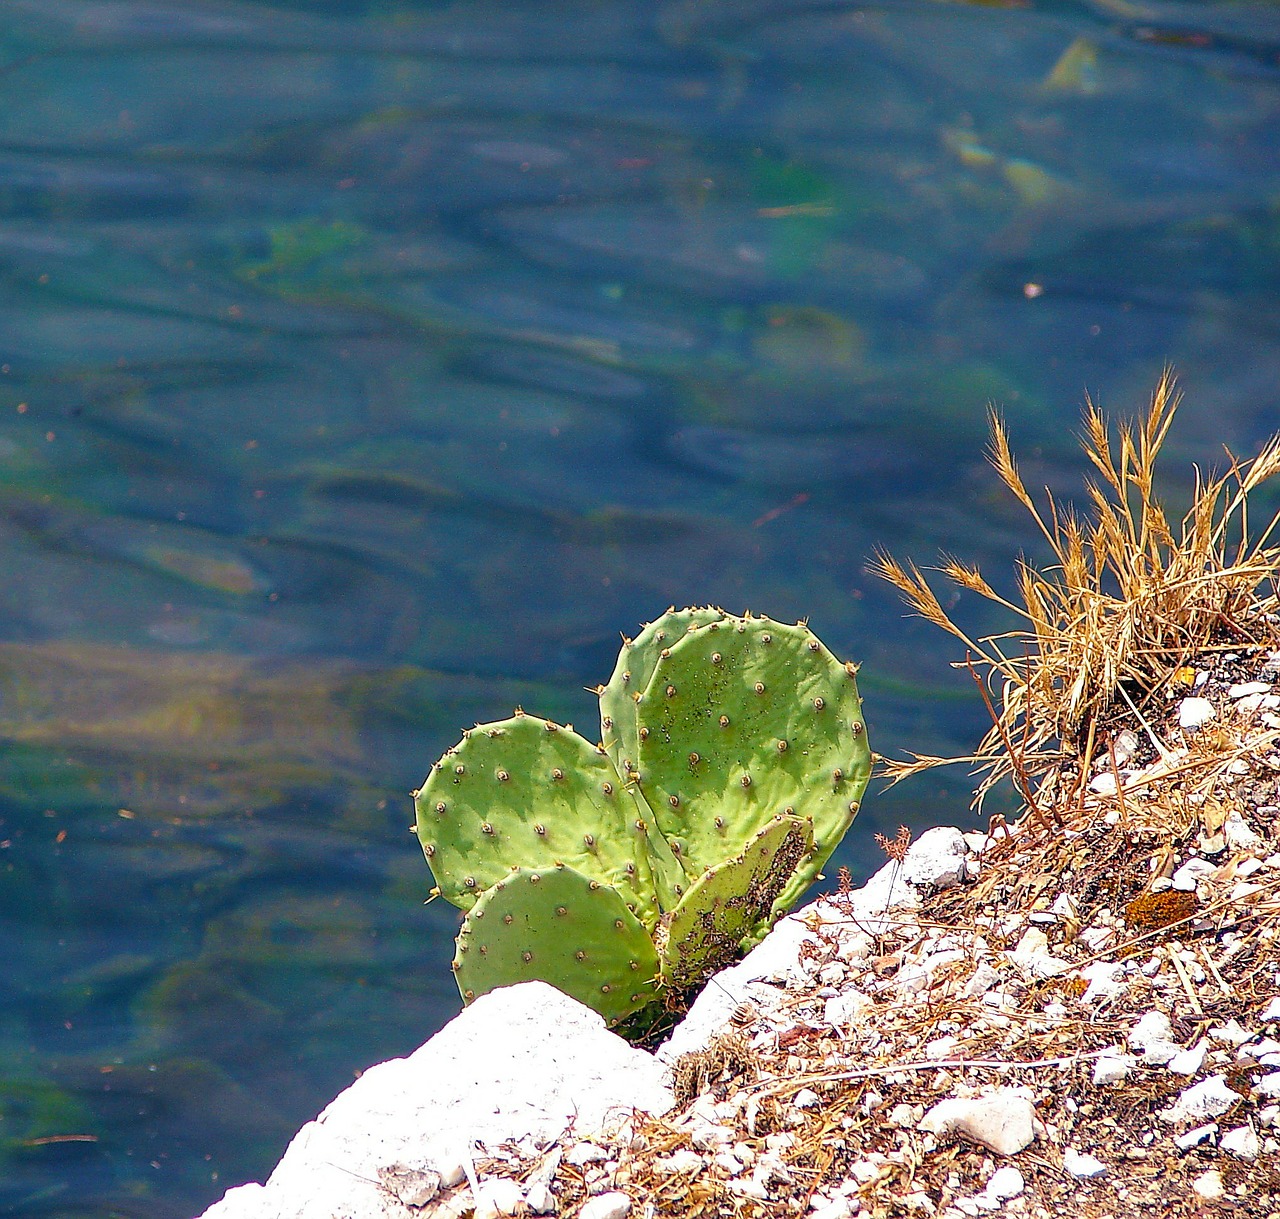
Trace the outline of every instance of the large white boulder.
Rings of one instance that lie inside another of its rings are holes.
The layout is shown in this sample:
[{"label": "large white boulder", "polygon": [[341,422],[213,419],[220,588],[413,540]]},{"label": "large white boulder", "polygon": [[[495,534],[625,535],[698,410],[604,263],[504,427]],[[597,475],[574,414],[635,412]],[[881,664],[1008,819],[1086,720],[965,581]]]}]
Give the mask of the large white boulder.
[{"label": "large white boulder", "polygon": [[483,995],[408,1058],[387,1061],[369,1069],[296,1136],[265,1186],[253,1184],[235,1188],[205,1213],[203,1219],[404,1219],[420,1213],[411,1208],[432,1194],[438,1177],[446,1184],[460,1181],[476,1142],[490,1148],[509,1140],[523,1141],[529,1149],[554,1142],[572,1126],[584,1133],[600,1127],[617,1111],[665,1112],[673,1102],[658,1061],[607,1030],[601,1016],[543,982],[529,982]]}]

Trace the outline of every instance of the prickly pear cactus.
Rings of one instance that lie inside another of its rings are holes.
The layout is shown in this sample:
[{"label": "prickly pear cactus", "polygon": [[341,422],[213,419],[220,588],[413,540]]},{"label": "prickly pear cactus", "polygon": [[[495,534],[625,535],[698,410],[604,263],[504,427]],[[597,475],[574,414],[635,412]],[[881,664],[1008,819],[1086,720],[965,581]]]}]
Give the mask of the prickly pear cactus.
[{"label": "prickly pear cactus", "polygon": [[768,920],[776,900],[803,857],[812,850],[811,826],[797,817],[779,816],[757,833],[740,854],[706,870],[690,888],[674,911],[662,918],[656,940],[662,965],[662,981],[675,995],[682,995],[736,959],[741,943],[764,920]]},{"label": "prickly pear cactus", "polygon": [[671,607],[659,619],[645,625],[634,639],[625,638],[609,683],[597,689],[600,701],[602,742],[619,772],[627,776],[638,767],[638,722],[636,703],[648,685],[659,659],[693,626],[722,621],[727,616],[723,610],[710,607],[678,609]]},{"label": "prickly pear cactus", "polygon": [[727,857],[778,814],[794,815],[812,823],[814,846],[778,898],[785,907],[811,884],[855,817],[870,774],[871,758],[853,664],[841,664],[804,625],[787,626],[768,619],[725,616],[721,620],[692,625],[656,662],[647,685],[636,702],[639,772],[633,776],[661,831],[691,880]]},{"label": "prickly pear cactus", "polygon": [[855,816],[869,776],[871,760],[853,666],[839,662],[806,627],[705,607],[667,612],[624,645],[610,683],[600,688],[602,743],[594,746],[567,727],[524,714],[472,729],[435,764],[416,797],[417,831],[440,894],[466,912],[453,969],[465,1000],[512,982],[541,978],[590,1005],[615,1024],[660,1005],[677,1006],[711,974],[759,939],[815,878]]},{"label": "prickly pear cactus", "polygon": [[615,1022],[656,1001],[659,966],[654,943],[647,929],[625,905],[619,892],[565,865],[546,869],[519,867],[485,891],[468,912],[457,940],[453,969],[465,1002],[503,985],[532,980],[544,980]]},{"label": "prickly pear cactus", "polygon": [[671,879],[681,874],[667,845],[656,832],[649,809],[621,779],[606,754],[567,727],[522,712],[507,720],[474,727],[436,763],[416,797],[416,831],[443,897],[465,910],[515,866],[545,867],[564,864],[617,890],[632,913],[649,926],[659,917],[659,897],[672,901]]}]

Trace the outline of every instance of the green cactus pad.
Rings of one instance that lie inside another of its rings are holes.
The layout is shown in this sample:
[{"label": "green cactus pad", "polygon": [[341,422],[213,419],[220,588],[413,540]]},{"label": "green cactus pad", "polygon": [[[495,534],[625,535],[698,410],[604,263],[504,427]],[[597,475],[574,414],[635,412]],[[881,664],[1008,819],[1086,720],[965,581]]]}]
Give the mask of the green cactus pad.
[{"label": "green cactus pad", "polygon": [[615,766],[624,776],[636,768],[638,761],[638,725],[635,702],[636,696],[643,693],[663,652],[671,647],[693,627],[723,620],[726,612],[714,607],[691,607],[676,611],[673,606],[654,621],[645,625],[635,639],[625,640],[608,685],[599,688],[601,716],[601,739]]},{"label": "green cactus pad", "polygon": [[765,618],[729,617],[692,627],[658,659],[638,704],[638,785],[662,832],[691,880],[728,857],[780,813],[812,822],[814,844],[778,900],[791,905],[814,878],[855,817],[870,774],[871,759],[853,665],[841,664],[804,625],[787,626]]},{"label": "green cactus pad", "polygon": [[680,875],[666,844],[655,831],[649,810],[620,778],[605,753],[566,727],[521,712],[511,719],[476,726],[434,766],[415,800],[417,834],[442,896],[465,911],[472,908],[481,893],[508,875],[516,864],[544,869],[564,864],[617,890],[626,907],[647,927],[657,924],[660,897],[675,904],[664,878],[653,876],[652,859],[666,859],[662,871]]},{"label": "green cactus pad", "polygon": [[677,909],[663,918],[656,937],[664,982],[673,995],[682,995],[737,958],[742,941],[773,921],[777,901],[801,860],[813,850],[810,824],[801,818],[778,816],[756,834],[740,854],[707,870],[690,888]]},{"label": "green cactus pad", "polygon": [[483,893],[467,915],[457,941],[453,970],[465,1003],[498,987],[531,980],[543,980],[587,1005],[614,1024],[657,999],[658,960],[650,933],[628,909],[618,892],[567,866],[543,869],[520,867]]}]

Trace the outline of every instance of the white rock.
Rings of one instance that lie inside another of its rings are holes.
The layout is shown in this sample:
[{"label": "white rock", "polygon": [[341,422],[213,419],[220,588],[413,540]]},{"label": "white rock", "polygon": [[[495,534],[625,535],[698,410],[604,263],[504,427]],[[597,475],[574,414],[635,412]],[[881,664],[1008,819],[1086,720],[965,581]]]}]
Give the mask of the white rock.
[{"label": "white rock", "polygon": [[817,1107],[821,1102],[817,1093],[808,1088],[801,1088],[792,1099],[793,1106],[799,1109],[807,1109]]},{"label": "white rock", "polygon": [[1221,1174],[1218,1170],[1208,1170],[1195,1178],[1192,1182],[1192,1188],[1195,1193],[1206,1200],[1216,1200],[1224,1196],[1226,1190]]},{"label": "white rock", "polygon": [[1094,1086],[1101,1086],[1118,1083],[1127,1078],[1135,1065],[1135,1060],[1132,1056],[1117,1054],[1105,1054],[1095,1060],[1092,1075]]},{"label": "white rock", "polygon": [[459,1164],[459,1148],[467,1149],[473,1140],[487,1146],[528,1136],[551,1142],[575,1121],[583,1130],[602,1127],[609,1112],[624,1106],[661,1114],[671,1107],[672,1096],[662,1083],[663,1067],[652,1058],[606,1030],[602,1017],[543,982],[529,982],[483,995],[410,1056],[373,1066],[298,1133],[263,1189],[235,1192],[234,1207],[207,1212],[206,1219],[279,1219],[329,1219],[333,1214],[381,1215],[391,1197],[380,1183],[379,1170],[392,1166],[442,1173]]},{"label": "white rock", "polygon": [[1201,1082],[1184,1089],[1174,1103],[1158,1113],[1161,1119],[1172,1123],[1186,1120],[1201,1121],[1218,1117],[1224,1114],[1241,1101],[1241,1096],[1227,1085],[1222,1075],[1212,1075]]},{"label": "white rock", "polygon": [[500,1177],[482,1181],[480,1185],[479,1195],[475,1203],[473,1219],[498,1219],[502,1216],[513,1216],[518,1206],[524,1202],[524,1194],[520,1185],[512,1179]]},{"label": "white rock", "polygon": [[742,1171],[744,1166],[740,1160],[730,1152],[722,1151],[712,1156],[712,1163],[731,1177],[737,1177]]},{"label": "white rock", "polygon": [[1174,1138],[1175,1145],[1179,1150],[1186,1151],[1206,1141],[1216,1135],[1219,1128],[1218,1123],[1213,1122],[1192,1129]]},{"label": "white rock", "polygon": [[1260,1140],[1252,1127],[1247,1125],[1232,1129],[1223,1134],[1219,1142],[1221,1149],[1241,1159],[1251,1161],[1257,1158],[1261,1148]]},{"label": "white rock", "polygon": [[1211,1039],[1229,1044],[1233,1049],[1251,1040],[1253,1035],[1239,1025],[1235,1019],[1231,1019],[1223,1025],[1213,1027],[1208,1030],[1208,1035]]},{"label": "white rock", "polygon": [[825,1001],[824,1019],[827,1024],[833,1027],[845,1026],[856,1022],[867,1013],[875,1008],[873,1000],[861,991],[848,990]]},{"label": "white rock", "polygon": [[579,1219],[627,1219],[631,1211],[632,1204],[628,1195],[619,1191],[611,1191],[589,1199],[579,1211]]},{"label": "white rock", "polygon": [[655,1170],[661,1173],[672,1175],[677,1175],[685,1173],[695,1174],[700,1171],[705,1165],[704,1157],[687,1148],[680,1148],[665,1157],[660,1157],[654,1161]]},{"label": "white rock", "polygon": [[1194,892],[1198,881],[1206,878],[1216,871],[1216,867],[1211,862],[1194,856],[1175,871],[1171,879],[1173,889],[1181,891]]},{"label": "white rock", "polygon": [[1035,1139],[1035,1116],[1031,1100],[1020,1091],[1009,1088],[1000,1088],[988,1094],[969,1098],[953,1097],[937,1102],[917,1124],[920,1130],[942,1137],[957,1133],[1002,1155],[1013,1155],[1027,1147]]},{"label": "white rock", "polygon": [[1255,681],[1249,682],[1232,684],[1228,690],[1228,697],[1234,700],[1253,695],[1267,695],[1271,690],[1271,686],[1268,682]]},{"label": "white rock", "polygon": [[526,1194],[526,1201],[529,1208],[534,1214],[553,1214],[557,1209],[557,1203],[554,1195],[547,1184],[539,1182],[529,1187]]},{"label": "white rock", "polygon": [[887,1118],[887,1123],[893,1128],[911,1128],[915,1126],[916,1120],[913,1106],[905,1101],[894,1106]]},{"label": "white rock", "polygon": [[689,1135],[690,1144],[698,1150],[711,1151],[730,1145],[735,1141],[735,1133],[732,1128],[719,1124],[703,1122],[694,1126]]},{"label": "white rock", "polygon": [[1174,1073],[1190,1076],[1197,1074],[1203,1065],[1208,1048],[1208,1043],[1206,1039],[1202,1038],[1193,1046],[1179,1052],[1170,1059],[1167,1064],[1168,1070]]},{"label": "white rock", "polygon": [[1100,773],[1093,777],[1088,786],[1091,791],[1098,795],[1107,796],[1115,795],[1119,787],[1114,773],[1108,770]]},{"label": "white rock", "polygon": [[817,1206],[811,1211],[812,1219],[850,1219],[856,1212],[856,1203],[843,1196]]},{"label": "white rock", "polygon": [[910,846],[901,868],[903,879],[914,885],[928,889],[943,889],[963,882],[967,875],[965,861],[968,851],[963,834],[955,827],[938,827],[927,831]]},{"label": "white rock", "polygon": [[997,970],[987,962],[981,962],[975,969],[973,974],[963,987],[962,994],[969,998],[976,998],[984,995],[999,981],[1000,976]]},{"label": "white rock", "polygon": [[1154,1065],[1165,1065],[1179,1053],[1179,1046],[1171,1040],[1172,1032],[1168,1016],[1160,1012],[1148,1012],[1130,1030],[1127,1036],[1130,1047],[1140,1052],[1147,1063]]},{"label": "white rock", "polygon": [[1023,1192],[1025,1185],[1023,1174],[1015,1166],[1003,1166],[995,1171],[988,1181],[984,1191],[992,1200],[1003,1201],[1016,1197]]},{"label": "white rock", "polygon": [[1085,1179],[1098,1177],[1107,1173],[1109,1166],[1091,1154],[1081,1152],[1070,1146],[1063,1149],[1063,1167],[1066,1172],[1076,1178]]},{"label": "white rock", "polygon": [[1045,933],[1036,927],[1030,927],[1024,932],[1017,945],[1007,956],[1025,976],[1043,978],[1060,975],[1071,968],[1067,961],[1052,956],[1048,950],[1048,939]]},{"label": "white rock", "polygon": [[1087,1004],[1095,1003],[1100,999],[1113,997],[1127,988],[1128,984],[1126,980],[1123,964],[1111,962],[1094,962],[1079,972],[1089,983],[1082,1000]]},{"label": "white rock", "polygon": [[1260,1020],[1267,1023],[1280,1022],[1280,994],[1270,999],[1267,1005],[1259,1015]]},{"label": "white rock", "polygon": [[1261,1077],[1254,1086],[1253,1091],[1258,1095],[1270,1098],[1280,1097],[1280,1072],[1273,1072]]},{"label": "white rock", "polygon": [[1253,830],[1244,820],[1238,809],[1232,809],[1228,814],[1222,827],[1228,846],[1237,851],[1252,851],[1263,845],[1264,839]]},{"label": "white rock", "polygon": [[1216,718],[1216,711],[1211,702],[1205,698],[1192,696],[1182,699],[1179,705],[1178,718],[1180,727],[1184,729],[1194,729]]},{"label": "white rock", "polygon": [[573,1144],[564,1153],[564,1161],[575,1166],[581,1166],[591,1163],[606,1161],[610,1158],[609,1154],[602,1146],[586,1141]]}]

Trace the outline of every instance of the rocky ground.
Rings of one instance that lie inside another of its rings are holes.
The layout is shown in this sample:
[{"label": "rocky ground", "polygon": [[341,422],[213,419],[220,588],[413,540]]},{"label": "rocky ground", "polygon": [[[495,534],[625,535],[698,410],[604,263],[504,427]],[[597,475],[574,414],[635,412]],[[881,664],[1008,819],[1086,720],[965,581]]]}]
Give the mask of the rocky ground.
[{"label": "rocky ground", "polygon": [[815,1219],[907,1214],[956,1218],[1000,1211],[1031,1216],[1280,1215],[1280,651],[1214,654],[1180,672],[1159,715],[1118,715],[1099,764],[1081,778],[1078,808],[1060,826],[1033,818],[992,834],[933,831],[899,863],[905,841],[884,844],[891,861],[864,891],[836,893],[809,908],[798,928],[712,984],[662,1057],[672,1065],[676,1109],[623,1123],[613,1135],[556,1147],[536,1161],[487,1165],[493,1173],[535,1184],[528,1200],[569,1216],[813,1215]]},{"label": "rocky ground", "polygon": [[[535,1213],[594,1219],[656,1216],[939,1216],[946,1219],[1000,1212],[1025,1216],[1280,1215],[1280,748],[1280,652],[1214,653],[1180,671],[1156,709],[1118,711],[1097,738],[1096,764],[1056,775],[1057,803],[985,834],[943,829],[882,844],[889,860],[866,887],[836,891],[786,921],[745,961],[715,978],[659,1055],[674,1101],[620,1110],[604,1125],[576,1122],[554,1137],[514,1134],[443,1164],[379,1168],[380,1214],[453,1219]],[[224,1210],[219,1215],[312,1214],[299,1210]]]}]

